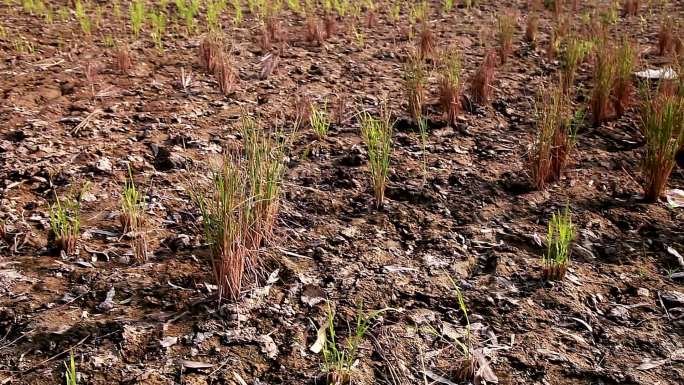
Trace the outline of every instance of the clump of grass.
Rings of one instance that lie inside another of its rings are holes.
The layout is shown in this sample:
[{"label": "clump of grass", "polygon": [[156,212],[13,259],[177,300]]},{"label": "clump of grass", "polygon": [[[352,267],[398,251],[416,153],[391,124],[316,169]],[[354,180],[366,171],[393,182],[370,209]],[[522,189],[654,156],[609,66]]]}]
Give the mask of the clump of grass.
[{"label": "clump of grass", "polygon": [[613,88],[613,98],[615,111],[617,117],[621,117],[632,100],[634,92],[634,88],[632,80],[632,74],[634,70],[636,55],[635,50],[631,42],[626,37],[616,52],[616,61],[615,80]]},{"label": "clump of grass", "polygon": [[219,59],[222,54],[222,46],[217,34],[210,33],[201,40],[199,47],[199,59],[201,67],[206,71],[210,73],[213,73],[218,63]]},{"label": "clump of grass", "polygon": [[474,102],[480,104],[484,104],[488,103],[493,93],[492,81],[494,81],[496,65],[496,54],[492,49],[486,52],[481,64],[477,70],[470,79],[470,95]]},{"label": "clump of grass", "polygon": [[628,16],[636,16],[638,13],[640,6],[640,1],[638,0],[625,0],[623,3],[623,15]]},{"label": "clump of grass", "polygon": [[231,64],[229,59],[224,55],[219,55],[218,61],[214,70],[214,75],[219,87],[220,92],[224,95],[230,95],[234,89],[238,79],[236,71],[233,68]]},{"label": "clump of grass", "polygon": [[143,194],[138,190],[132,177],[132,172],[129,167],[129,176],[124,183],[121,200],[121,212],[119,216],[119,221],[122,228],[123,232],[133,231],[145,222],[144,213],[144,209],[145,199]]},{"label": "clump of grass", "polygon": [[189,34],[193,34],[195,29],[195,18],[198,14],[200,9],[200,0],[175,0],[175,4],[180,18],[184,20],[186,29]]},{"label": "clump of grass", "polygon": [[444,53],[442,60],[443,62],[440,74],[439,88],[440,98],[440,103],[449,123],[454,124],[461,107],[461,61],[459,51],[455,48],[451,48]]},{"label": "clump of grass", "polygon": [[657,201],[663,194],[670,175],[676,163],[676,154],[684,145],[684,98],[671,92],[658,92],[654,96],[648,92],[644,92],[645,100],[641,115],[641,128],[646,140],[646,149],[642,164],[642,170],[644,177],[644,195],[646,200],[653,202]]},{"label": "clump of grass", "polygon": [[594,71],[594,86],[591,95],[590,107],[592,114],[592,122],[594,126],[598,126],[609,119],[613,112],[610,98],[615,78],[616,73],[614,48],[604,39],[599,40],[599,44],[595,50]]},{"label": "clump of grass", "polygon": [[390,121],[390,113],[385,105],[379,117],[375,117],[365,111],[360,114],[361,132],[363,138],[366,145],[369,158],[369,163],[375,198],[376,208],[381,208],[383,204],[389,171],[391,155],[392,155],[392,144],[393,122]]},{"label": "clump of grass", "polygon": [[665,16],[662,20],[660,25],[660,29],[657,36],[658,40],[658,51],[660,56],[664,56],[673,52],[675,48],[675,25],[674,20],[670,17]]},{"label": "clump of grass", "polygon": [[127,74],[130,70],[132,66],[132,62],[131,55],[129,48],[125,45],[121,45],[116,48],[115,55],[115,65],[117,69],[122,75]]},{"label": "clump of grass", "polygon": [[407,60],[404,66],[404,86],[408,103],[408,110],[411,117],[416,121],[418,121],[422,115],[426,84],[427,84],[427,73],[424,62],[415,54],[409,53]]},{"label": "clump of grass", "polygon": [[150,20],[152,26],[152,30],[150,34],[154,42],[156,47],[159,51],[163,51],[163,43],[162,39],[166,28],[166,15],[161,9],[156,13],[151,11],[148,16]]},{"label": "clump of grass", "polygon": [[525,36],[525,40],[531,44],[535,44],[537,39],[537,35],[539,22],[539,16],[536,14],[532,14],[527,17],[526,21]]},{"label": "clump of grass", "polygon": [[271,34],[268,31],[266,27],[262,27],[260,32],[259,41],[258,39],[259,48],[264,52],[270,51],[272,48]]},{"label": "clump of grass", "polygon": [[305,124],[310,124],[311,107],[312,101],[310,97],[300,92],[296,92],[294,99],[293,117],[295,127],[299,128],[300,127]]},{"label": "clump of grass", "polygon": [[477,5],[478,1],[479,0],[462,0],[462,4],[464,8],[468,9]]},{"label": "clump of grass", "polygon": [[243,13],[242,9],[241,0],[231,0],[231,4],[232,6],[234,11],[233,22],[234,25],[240,25],[243,19]]},{"label": "clump of grass", "polygon": [[435,39],[428,22],[423,22],[421,30],[419,37],[420,41],[419,47],[420,57],[421,60],[425,60],[434,56],[435,46]]},{"label": "clump of grass", "polygon": [[464,341],[454,340],[454,343],[459,347],[460,359],[459,365],[456,371],[456,377],[461,381],[475,377],[474,376],[477,363],[472,353],[474,342],[471,325],[469,321],[468,311],[463,294],[459,287],[450,276],[450,280],[451,280],[456,292],[456,297],[459,308],[466,322]]},{"label": "clump of grass", "polygon": [[365,36],[364,32],[360,29],[357,29],[353,24],[351,27],[351,33],[354,39],[354,41],[356,45],[359,49],[363,49],[365,46]]},{"label": "clump of grass", "polygon": [[547,240],[547,252],[542,256],[543,270],[543,275],[546,280],[561,280],[565,275],[570,262],[571,252],[571,245],[575,237],[575,228],[572,222],[571,214],[568,206],[564,210],[552,214],[552,218],[548,225]]},{"label": "clump of grass", "polygon": [[396,24],[399,20],[401,15],[401,3],[399,2],[393,2],[389,7],[388,12],[388,16],[390,21]]},{"label": "clump of grass", "polygon": [[583,115],[580,111],[573,120],[570,115],[569,101],[560,84],[548,91],[540,90],[536,107],[537,135],[530,156],[531,173],[536,188],[542,191],[548,183],[559,179],[561,174],[567,163],[575,142],[575,135],[578,124],[577,120],[583,119]]},{"label": "clump of grass", "polygon": [[199,57],[200,65],[208,72],[213,74],[219,87],[220,92],[225,95],[230,95],[233,91],[238,81],[238,77],[237,73],[233,68],[229,59],[223,50],[222,44],[217,34],[209,33],[201,42],[199,48]]},{"label": "clump of grass", "polygon": [[563,88],[564,92],[570,94],[573,86],[578,67],[584,60],[591,50],[592,46],[591,42],[583,40],[582,38],[573,35],[566,39],[561,56],[561,66],[563,81]]},{"label": "clump of grass", "polygon": [[95,98],[96,94],[96,84],[98,76],[99,71],[99,67],[94,61],[88,60],[83,67],[84,76],[89,86],[90,90],[91,97]]},{"label": "clump of grass", "polygon": [[80,0],[76,0],[75,5],[75,14],[80,26],[81,30],[86,36],[90,36],[92,28],[92,24],[89,16],[88,16],[86,8]]},{"label": "clump of grass", "polygon": [[[244,139],[244,155],[247,160],[246,162],[250,200],[249,215],[250,230],[247,245],[252,254],[260,248],[263,239],[271,239],[280,205],[281,183],[284,171],[284,163],[283,142],[272,138],[270,134],[262,129],[257,121],[245,115],[242,120],[241,132]],[[252,268],[260,264],[252,258],[249,261]],[[275,135],[281,135],[277,131]]]},{"label": "clump of grass", "polygon": [[329,14],[325,16],[324,21],[324,29],[326,37],[329,38],[334,37],[337,32],[337,21],[336,19],[333,15]]},{"label": "clump of grass", "polygon": [[143,25],[145,21],[145,2],[142,0],[135,0],[129,4],[129,9],[130,21],[131,29],[135,37],[138,38]]},{"label": "clump of grass", "polygon": [[268,134],[261,129],[255,120],[244,116],[242,123],[242,135],[244,139],[243,152],[226,155],[221,168],[213,172],[212,181],[209,187],[203,190],[195,190],[194,199],[202,215],[205,236],[210,248],[212,269],[218,289],[219,303],[225,296],[234,300],[239,297],[245,272],[250,272],[256,276],[259,268],[258,251],[264,239],[271,239],[279,207],[280,193],[280,184],[284,169],[284,162],[280,144],[273,141]]},{"label": "clump of grass", "polygon": [[499,53],[501,64],[505,64],[513,49],[513,38],[516,27],[515,16],[511,14],[508,13],[500,15],[498,19],[498,31],[497,35],[499,44]]},{"label": "clump of grass", "polygon": [[426,21],[428,16],[429,10],[429,5],[427,1],[423,0],[423,1],[412,4],[409,10],[409,15],[410,23],[413,24],[417,22],[422,22]]},{"label": "clump of grass", "polygon": [[600,12],[601,22],[605,25],[613,25],[617,23],[619,19],[619,2],[611,2]]},{"label": "clump of grass", "polygon": [[73,351],[70,351],[70,358],[68,363],[64,361],[65,371],[65,375],[66,385],[77,385],[77,374],[75,360],[74,356]]},{"label": "clump of grass", "polygon": [[196,195],[195,199],[201,213],[204,226],[205,239],[209,245],[212,269],[218,289],[219,303],[224,297],[229,297],[234,300],[238,298],[241,290],[248,250],[246,243],[246,238],[249,225],[246,203],[248,199],[245,186],[246,174],[239,157],[230,157],[226,156],[221,170],[214,171],[212,178],[212,184],[208,192]]},{"label": "clump of grass", "polygon": [[129,178],[125,181],[122,193],[121,204],[121,212],[119,216],[119,220],[123,231],[131,236],[134,255],[135,259],[139,261],[143,261],[147,259],[147,253],[146,228],[147,220],[144,209],[145,203],[145,196],[137,189],[133,179],[131,171],[129,167]]},{"label": "clump of grass", "polygon": [[314,132],[318,139],[321,139],[327,136],[329,130],[330,124],[330,120],[329,115],[327,109],[327,101],[324,101],[322,108],[318,108],[313,102],[310,106],[310,111],[309,122]]},{"label": "clump of grass", "polygon": [[72,254],[75,252],[77,240],[80,232],[80,197],[74,197],[68,196],[60,199],[55,193],[55,203],[50,206],[50,216],[51,236],[54,240],[54,244],[58,249],[63,251],[67,254]]},{"label": "clump of grass", "polygon": [[215,33],[218,33],[222,30],[220,20],[220,15],[226,6],[225,0],[207,0],[206,5],[206,20],[209,30]]},{"label": "clump of grass", "polygon": [[387,309],[366,313],[361,304],[357,309],[353,331],[349,326],[349,335],[347,336],[344,345],[339,341],[334,323],[335,314],[328,303],[326,330],[326,337],[322,350],[324,362],[323,369],[326,374],[326,380],[328,385],[337,385],[350,384],[353,371],[353,365],[357,358],[359,348],[371,326],[371,322]]},{"label": "clump of grass", "polygon": [[321,45],[324,39],[323,33],[319,23],[317,19],[312,16],[308,16],[306,21],[305,32],[305,38],[307,42],[316,44],[317,45]]},{"label": "clump of grass", "polygon": [[450,13],[454,6],[454,0],[442,0],[442,8],[444,13]]},{"label": "clump of grass", "polygon": [[345,94],[336,93],[333,99],[331,111],[332,119],[337,125],[341,125],[346,121],[347,115],[346,117],[348,102],[348,98]]}]

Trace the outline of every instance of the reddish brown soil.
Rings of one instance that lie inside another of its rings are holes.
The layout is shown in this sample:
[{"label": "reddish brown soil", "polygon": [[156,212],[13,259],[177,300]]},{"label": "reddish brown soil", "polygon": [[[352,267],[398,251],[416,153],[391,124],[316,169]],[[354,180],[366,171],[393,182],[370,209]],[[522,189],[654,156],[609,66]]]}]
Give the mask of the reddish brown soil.
[{"label": "reddish brown soil", "polygon": [[[497,71],[493,104],[461,113],[455,127],[446,126],[437,110],[437,75],[431,75],[431,119],[425,184],[419,136],[407,122],[401,80],[409,23],[405,7],[398,25],[388,21],[385,6],[380,6],[375,27],[369,28],[361,20],[356,27],[366,35],[363,50],[345,30],[351,19],[340,22],[338,34],[317,47],[304,41],[305,20],[286,10],[280,19],[287,36],[276,73],[260,81],[259,29],[248,13],[240,29],[232,27],[226,14],[222,23],[235,44],[231,55],[240,79],[236,93],[222,96],[213,78],[200,70],[197,57],[200,34],[189,36],[170,21],[163,52],[157,52],[144,29],[141,39],[131,43],[133,70],[125,77],[113,70],[114,52],[103,44],[104,36],[127,39],[125,20],[115,20],[108,4],[90,41],[81,35],[76,21],[48,23],[2,2],[0,23],[8,33],[0,37],[0,215],[7,223],[8,236],[0,245],[0,384],[54,384],[63,382],[65,352],[74,347],[81,384],[238,384],[237,375],[249,384],[321,384],[321,356],[308,351],[325,316],[324,298],[336,309],[341,333],[359,301],[368,309],[394,308],[376,321],[360,353],[355,383],[400,384],[434,383],[426,371],[449,379],[459,356],[428,328],[446,336],[464,329],[450,276],[463,290],[478,344],[501,384],[680,384],[684,382],[683,310],[681,281],[670,275],[681,267],[668,248],[684,253],[683,210],[641,202],[639,163],[644,147],[634,106],[619,121],[581,130],[572,164],[560,181],[544,191],[532,191],[525,162],[534,133],[534,100],[538,87],[550,83],[559,66],[544,54],[553,23],[550,11],[541,12],[538,47],[522,42],[525,1],[484,1],[473,10],[457,9],[443,16],[436,0],[430,18],[438,48],[456,44],[462,51],[465,79],[476,70],[484,52],[481,27],[496,27],[495,15],[512,9],[521,11],[513,56]],[[267,276],[277,270],[277,280],[265,289],[266,279],[248,286],[242,301],[217,307],[208,290],[211,279],[200,219],[188,193],[194,178],[206,178],[207,165],[238,140],[238,120],[243,111],[260,114],[269,125],[291,128],[296,93],[320,101],[336,93],[349,100],[344,122],[321,141],[306,130],[291,149],[276,239],[263,249]],[[374,211],[366,155],[353,114],[359,108],[375,109],[384,94],[398,118],[391,175],[384,210]],[[130,246],[119,230],[117,214],[121,189],[129,164],[150,199],[152,255],[146,263],[132,263]],[[62,256],[48,246],[49,202],[83,180],[91,183],[90,195],[83,207],[83,230],[77,256]],[[569,204],[579,231],[572,262],[565,280],[552,284],[541,282],[540,245],[551,212]],[[661,9],[648,13],[642,3],[641,17],[620,18],[614,29],[631,34],[640,43],[641,69],[663,64],[654,51]],[[591,88],[590,62],[578,74],[578,107]],[[82,69],[89,60],[100,66],[93,99]],[[34,43],[35,53],[16,53],[13,43],[19,35]],[[180,358],[214,365],[208,369],[181,369]],[[193,82],[186,92],[179,85],[181,67],[193,73]],[[664,12],[684,17],[683,4],[673,0]],[[675,169],[669,188],[684,188],[683,172]],[[99,110],[89,125],[74,133],[73,128],[89,114]],[[112,309],[100,307],[111,287],[115,290]],[[595,6],[582,5],[582,11],[566,11],[575,21]]]}]

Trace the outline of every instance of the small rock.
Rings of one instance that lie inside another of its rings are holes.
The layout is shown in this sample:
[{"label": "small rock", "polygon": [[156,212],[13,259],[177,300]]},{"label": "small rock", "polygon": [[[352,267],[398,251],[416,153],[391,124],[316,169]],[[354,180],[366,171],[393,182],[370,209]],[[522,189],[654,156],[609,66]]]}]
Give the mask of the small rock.
[{"label": "small rock", "polygon": [[113,169],[112,163],[111,162],[108,158],[104,157],[101,157],[97,162],[95,166],[95,168],[99,171],[107,173],[111,173]]},{"label": "small rock", "polygon": [[684,294],[680,292],[676,291],[665,291],[661,293],[661,297],[665,304],[669,304],[671,306],[684,306]]},{"label": "small rock", "polygon": [[648,298],[650,297],[650,293],[648,289],[644,288],[638,288],[637,291],[637,295],[641,297]]},{"label": "small rock", "polygon": [[609,313],[609,317],[615,320],[626,320],[629,318],[629,314],[628,309],[622,306],[616,306],[611,309]]}]

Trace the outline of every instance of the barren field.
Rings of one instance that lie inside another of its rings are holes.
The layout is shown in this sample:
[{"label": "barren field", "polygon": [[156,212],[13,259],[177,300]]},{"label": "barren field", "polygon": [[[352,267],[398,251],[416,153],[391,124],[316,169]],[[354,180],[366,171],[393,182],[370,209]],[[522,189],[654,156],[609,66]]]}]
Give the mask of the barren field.
[{"label": "barren field", "polygon": [[[352,1],[244,0],[112,1],[2,0],[0,12],[0,385],[325,384],[684,384],[684,203],[677,193],[684,189],[684,87],[677,76],[684,58],[684,5],[680,0],[626,1]],[[255,193],[254,158],[262,153],[272,191]],[[665,69],[670,82],[644,81],[639,71]],[[599,87],[605,71],[608,103],[601,110]],[[552,236],[556,219],[559,229],[571,230],[565,242]],[[543,153],[545,127],[551,129],[550,152]],[[659,142],[671,147],[665,155],[654,156]],[[667,182],[648,190],[654,174]],[[657,114],[672,106],[671,121]],[[571,46],[580,53],[572,68]]]}]

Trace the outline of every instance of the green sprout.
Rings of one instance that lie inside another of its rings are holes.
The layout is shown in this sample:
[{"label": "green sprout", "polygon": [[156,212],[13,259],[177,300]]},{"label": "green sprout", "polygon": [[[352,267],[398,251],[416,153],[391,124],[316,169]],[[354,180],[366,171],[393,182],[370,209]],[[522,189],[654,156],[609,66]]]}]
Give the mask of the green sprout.
[{"label": "green sprout", "polygon": [[552,218],[548,225],[547,240],[547,252],[542,256],[542,260],[544,267],[544,275],[547,280],[559,280],[564,277],[568,266],[570,262],[571,252],[571,244],[575,237],[575,228],[572,222],[570,211],[568,205],[564,210],[552,214]]},{"label": "green sprout", "polygon": [[313,103],[310,105],[311,113],[309,118],[311,127],[318,138],[320,139],[324,138],[327,134],[329,130],[330,124],[330,120],[329,115],[327,109],[327,101],[324,101],[322,108],[316,107]]},{"label": "green sprout", "polygon": [[69,363],[64,362],[65,369],[66,369],[65,373],[66,385],[77,385],[77,375],[74,355],[72,350],[70,352],[70,356]]},{"label": "green sprout", "polygon": [[380,118],[373,117],[370,113],[364,111],[360,115],[361,129],[361,133],[367,148],[377,208],[381,208],[383,204],[389,171],[390,162],[392,151],[392,142],[393,124],[390,120],[389,112],[385,108]]}]

